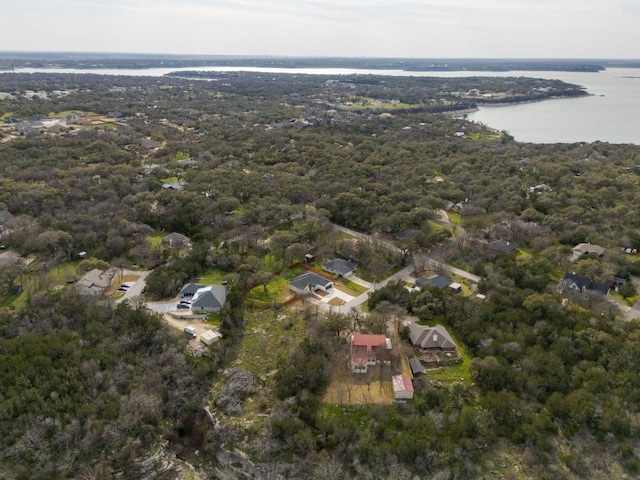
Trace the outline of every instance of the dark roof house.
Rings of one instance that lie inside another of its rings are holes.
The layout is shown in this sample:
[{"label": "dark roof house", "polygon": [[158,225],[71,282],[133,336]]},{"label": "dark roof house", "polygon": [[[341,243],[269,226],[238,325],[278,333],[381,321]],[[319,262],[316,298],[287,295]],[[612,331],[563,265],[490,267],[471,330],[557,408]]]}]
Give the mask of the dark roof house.
[{"label": "dark roof house", "polygon": [[412,374],[414,378],[418,378],[424,375],[424,370],[421,361],[417,358],[414,357],[409,359],[409,364]]},{"label": "dark roof house", "polygon": [[198,290],[206,286],[206,285],[203,284],[189,283],[184,285],[180,291],[180,295],[182,298],[186,298],[193,297]]},{"label": "dark roof house", "polygon": [[444,276],[438,275],[433,275],[429,277],[419,277],[415,282],[415,288],[421,289],[430,287],[445,288],[452,284],[452,280]]},{"label": "dark roof house", "polygon": [[507,240],[501,239],[493,240],[487,243],[487,248],[494,252],[507,254],[515,251],[518,249],[518,245],[515,243]]},{"label": "dark roof house", "polygon": [[575,274],[576,273],[566,273],[561,283],[561,287],[571,290],[580,292],[593,291],[607,296],[609,292],[609,286],[595,282],[590,278]]},{"label": "dark roof house", "polygon": [[327,291],[333,287],[333,282],[323,276],[313,272],[305,272],[292,280],[289,284],[290,290],[298,294],[311,293],[315,292],[317,290],[322,290]]},{"label": "dark roof house", "polygon": [[337,258],[329,260],[322,265],[322,269],[328,272],[338,276],[346,277],[352,275],[355,271],[357,267],[356,263],[341,259]]},{"label": "dark roof house", "polygon": [[420,325],[416,323],[412,323],[410,326],[410,340],[414,347],[424,350],[456,351],[456,344],[446,329],[441,325],[436,325],[432,327]]}]

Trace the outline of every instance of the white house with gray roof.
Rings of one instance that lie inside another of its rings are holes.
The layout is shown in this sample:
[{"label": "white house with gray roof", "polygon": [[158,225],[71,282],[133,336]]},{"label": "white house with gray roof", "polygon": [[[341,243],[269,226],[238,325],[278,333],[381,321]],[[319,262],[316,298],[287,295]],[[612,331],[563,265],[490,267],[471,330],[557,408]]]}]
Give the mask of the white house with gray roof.
[{"label": "white house with gray roof", "polygon": [[333,282],[323,276],[313,272],[305,272],[292,280],[289,284],[289,288],[293,293],[302,294],[312,293],[318,290],[329,291],[333,286]]},{"label": "white house with gray roof", "polygon": [[338,276],[347,277],[353,275],[357,267],[356,263],[341,259],[337,258],[332,258],[334,259],[329,260],[322,265],[322,269],[328,272]]},{"label": "white house with gray roof", "polygon": [[191,312],[219,312],[226,303],[227,291],[227,287],[220,285],[210,285],[198,289],[193,296],[191,300]]}]

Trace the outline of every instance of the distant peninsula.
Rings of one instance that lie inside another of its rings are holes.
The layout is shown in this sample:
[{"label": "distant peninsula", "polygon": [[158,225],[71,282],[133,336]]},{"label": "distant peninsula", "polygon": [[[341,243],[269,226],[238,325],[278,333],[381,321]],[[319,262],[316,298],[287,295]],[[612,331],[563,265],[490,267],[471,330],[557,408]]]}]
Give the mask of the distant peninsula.
[{"label": "distant peninsula", "polygon": [[10,70],[16,68],[71,68],[86,69],[107,68],[122,69],[202,67],[207,66],[234,67],[275,68],[335,68],[381,70],[426,71],[553,71],[598,72],[610,67],[627,67],[640,68],[640,61],[634,60],[560,59],[453,59],[383,58],[327,57],[232,56],[220,55],[176,55],[62,52],[58,53],[46,52],[0,52],[0,70]]}]

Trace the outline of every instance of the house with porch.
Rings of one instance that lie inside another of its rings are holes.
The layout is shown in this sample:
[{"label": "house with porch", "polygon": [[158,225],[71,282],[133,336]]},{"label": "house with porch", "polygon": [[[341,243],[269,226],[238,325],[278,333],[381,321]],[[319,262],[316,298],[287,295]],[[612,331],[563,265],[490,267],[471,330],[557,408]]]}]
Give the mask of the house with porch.
[{"label": "house with porch", "polygon": [[350,366],[353,373],[367,373],[369,365],[375,365],[381,362],[381,358],[391,353],[392,349],[391,340],[384,335],[380,334],[370,334],[352,333],[350,343]]}]

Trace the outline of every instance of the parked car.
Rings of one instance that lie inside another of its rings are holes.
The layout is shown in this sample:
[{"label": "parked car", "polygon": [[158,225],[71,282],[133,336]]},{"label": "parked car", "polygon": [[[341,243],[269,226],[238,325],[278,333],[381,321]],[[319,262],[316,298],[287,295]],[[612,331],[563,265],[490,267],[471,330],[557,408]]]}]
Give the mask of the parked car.
[{"label": "parked car", "polygon": [[197,337],[197,333],[194,327],[192,326],[188,326],[183,329],[184,333],[192,338],[196,338]]},{"label": "parked car", "polygon": [[186,304],[179,303],[178,305],[177,303],[177,308],[180,309],[190,309],[190,305]]}]

